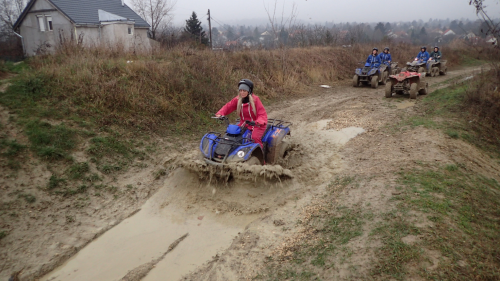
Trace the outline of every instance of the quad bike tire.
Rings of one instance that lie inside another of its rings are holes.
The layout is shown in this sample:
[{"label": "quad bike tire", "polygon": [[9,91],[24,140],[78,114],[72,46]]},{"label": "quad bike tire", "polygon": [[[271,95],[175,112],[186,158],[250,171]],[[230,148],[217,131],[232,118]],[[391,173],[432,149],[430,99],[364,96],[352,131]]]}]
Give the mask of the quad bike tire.
[{"label": "quad bike tire", "polygon": [[261,165],[261,163],[259,159],[255,156],[251,156],[245,163],[248,165]]},{"label": "quad bike tire", "polygon": [[353,87],[359,87],[359,77],[358,75],[354,75],[353,80]]},{"label": "quad bike tire", "polygon": [[417,83],[412,83],[414,84],[411,84],[409,93],[410,95],[410,99],[416,99],[417,95],[417,86],[418,88]]},{"label": "quad bike tire", "polygon": [[419,67],[417,72],[420,73],[424,73],[425,72],[425,68],[421,67]]},{"label": "quad bike tire", "polygon": [[289,145],[287,141],[286,140],[282,140],[280,146],[280,157],[283,158],[285,154],[288,149]]},{"label": "quad bike tire", "polygon": [[391,98],[392,96],[392,83],[387,83],[385,86],[385,97],[387,98]]},{"label": "quad bike tire", "polygon": [[420,89],[419,92],[420,95],[427,95],[428,93],[428,84],[426,83],[424,88]]},{"label": "quad bike tire", "polygon": [[437,67],[432,67],[431,72],[431,77],[435,77],[439,75],[439,68]]},{"label": "quad bike tire", "polygon": [[444,67],[442,71],[440,71],[440,75],[446,75],[447,73],[447,67]]},{"label": "quad bike tire", "polygon": [[379,76],[373,76],[371,79],[371,87],[375,89],[378,87],[378,82],[379,84],[378,77]]},{"label": "quad bike tire", "polygon": [[387,83],[388,76],[388,72],[386,71],[384,71],[382,75],[382,81],[379,83],[382,85],[386,85]]}]

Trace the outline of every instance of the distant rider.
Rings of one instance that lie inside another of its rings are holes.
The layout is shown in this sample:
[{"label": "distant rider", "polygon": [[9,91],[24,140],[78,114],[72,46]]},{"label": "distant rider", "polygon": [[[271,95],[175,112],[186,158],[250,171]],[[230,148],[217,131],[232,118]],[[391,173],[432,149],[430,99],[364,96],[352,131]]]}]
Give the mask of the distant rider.
[{"label": "distant rider", "polygon": [[385,47],[383,52],[379,55],[379,57],[382,63],[386,64],[388,66],[387,68],[389,73],[391,73],[391,65],[392,59],[391,55],[389,51],[390,51],[389,47]]},{"label": "distant rider", "polygon": [[438,46],[435,46],[433,52],[430,53],[430,59],[435,61],[438,62],[440,61],[442,54]]},{"label": "distant rider", "polygon": [[374,67],[379,67],[382,62],[381,63],[380,58],[378,55],[378,50],[377,48],[373,48],[371,53],[366,60],[366,63],[369,64]]},{"label": "distant rider", "polygon": [[244,121],[255,122],[251,125],[247,125],[247,128],[252,131],[252,140],[263,148],[262,140],[261,140],[266,129],[267,121],[267,114],[263,105],[258,96],[256,96],[253,92],[254,85],[252,81],[247,79],[242,79],[238,84],[239,92],[238,96],[234,98],[220,109],[216,114],[216,117],[226,116],[236,110],[240,118],[239,127],[246,122]]},{"label": "distant rider", "polygon": [[418,61],[427,63],[427,62],[429,59],[429,53],[425,50],[427,49],[426,46],[422,46],[424,47],[421,47],[421,52],[419,52],[416,58]]}]

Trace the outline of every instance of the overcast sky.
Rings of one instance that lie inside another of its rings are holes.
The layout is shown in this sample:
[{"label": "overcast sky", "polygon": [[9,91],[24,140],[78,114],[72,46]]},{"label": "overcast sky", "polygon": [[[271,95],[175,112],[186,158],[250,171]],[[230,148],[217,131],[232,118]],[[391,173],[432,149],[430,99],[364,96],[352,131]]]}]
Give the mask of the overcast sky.
[{"label": "overcast sky", "polygon": [[[428,22],[429,18],[446,19],[458,19],[463,18],[476,19],[474,8],[468,4],[470,0],[337,0],[278,0],[277,13],[281,19],[281,13],[284,7],[285,17],[289,17],[291,13],[291,7],[295,3],[297,17],[304,23],[323,23],[327,21],[336,23],[345,22],[388,22],[422,20]],[[183,26],[194,10],[205,25],[207,12],[210,8],[213,20],[213,27],[219,24],[244,25],[251,25],[252,21],[257,21],[261,22],[267,19],[265,7],[269,7],[270,12],[274,9],[275,0],[177,0],[174,12],[174,24]],[[487,11],[491,18],[500,18],[500,0],[484,0],[485,4],[488,5]],[[130,0],[126,0],[129,4]]]}]

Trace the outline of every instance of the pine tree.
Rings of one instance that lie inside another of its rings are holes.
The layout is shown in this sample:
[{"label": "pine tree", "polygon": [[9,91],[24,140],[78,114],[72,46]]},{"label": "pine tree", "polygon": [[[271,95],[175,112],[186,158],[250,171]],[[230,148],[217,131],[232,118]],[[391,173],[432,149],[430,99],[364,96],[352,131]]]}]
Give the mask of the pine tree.
[{"label": "pine tree", "polygon": [[259,33],[258,27],[255,27],[254,31],[253,32],[253,36],[256,41],[259,41],[260,35],[260,31]]},{"label": "pine tree", "polygon": [[329,29],[328,31],[327,29],[325,37],[325,42],[327,45],[331,45],[333,42],[333,37]]},{"label": "pine tree", "polygon": [[208,43],[208,39],[205,32],[201,26],[201,22],[199,21],[197,16],[194,10],[191,16],[187,21],[186,19],[186,25],[184,29],[184,33],[189,35],[190,37],[199,42],[201,36],[201,43],[207,45]]}]

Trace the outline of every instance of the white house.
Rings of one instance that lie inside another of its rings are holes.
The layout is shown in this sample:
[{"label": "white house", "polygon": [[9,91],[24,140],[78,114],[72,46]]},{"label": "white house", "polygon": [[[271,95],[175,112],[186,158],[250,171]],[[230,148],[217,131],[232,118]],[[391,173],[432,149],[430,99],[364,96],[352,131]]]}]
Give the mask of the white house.
[{"label": "white house", "polygon": [[486,38],[486,43],[488,43],[495,46],[498,46],[498,43],[497,38],[496,38],[492,36],[488,36],[490,37]]},{"label": "white house", "polygon": [[15,24],[14,29],[22,36],[26,55],[31,56],[40,51],[53,52],[57,46],[66,42],[76,42],[88,47],[97,46],[117,46],[129,51],[150,50],[157,42],[148,37],[149,24],[137,14],[121,0],[31,0],[26,7]]},{"label": "white house", "polygon": [[454,31],[450,29],[446,30],[443,34],[443,36],[456,35]]}]

